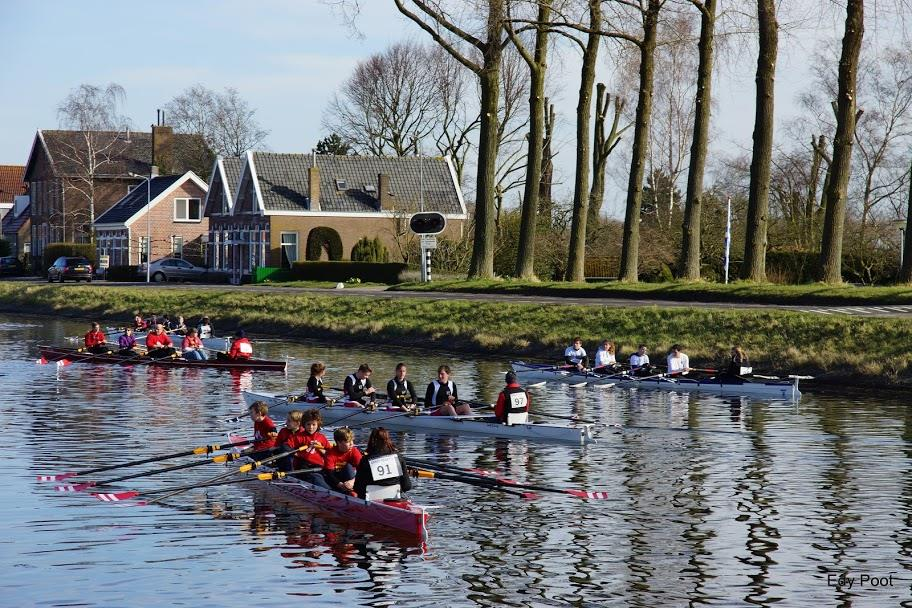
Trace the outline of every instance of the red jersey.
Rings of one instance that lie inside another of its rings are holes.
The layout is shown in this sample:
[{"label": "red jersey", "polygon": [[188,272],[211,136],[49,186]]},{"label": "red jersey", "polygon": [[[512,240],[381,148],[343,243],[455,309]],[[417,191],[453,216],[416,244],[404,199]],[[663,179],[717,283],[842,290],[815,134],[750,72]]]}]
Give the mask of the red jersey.
[{"label": "red jersey", "polygon": [[[518,383],[511,383],[506,386],[505,390],[498,395],[498,399],[496,403],[494,413],[497,418],[502,421],[506,420],[506,392],[511,392],[509,389],[520,389],[512,391],[513,392],[524,392]],[[531,398],[526,392],[525,394],[526,400],[525,411],[528,412],[531,404]]]},{"label": "red jersey", "polygon": [[185,336],[182,341],[182,349],[184,350],[189,348],[193,349],[197,349],[202,347],[203,345],[201,341],[198,337],[190,336]]},{"label": "red jersey", "polygon": [[228,356],[231,359],[250,359],[253,353],[253,349],[251,344],[247,338],[239,338],[234,340],[229,351]]},{"label": "red jersey", "polygon": [[335,445],[325,453],[325,463],[324,468],[331,471],[337,472],[342,470],[346,464],[350,464],[355,470],[359,466],[362,456],[362,454],[358,448],[353,446],[347,452],[340,452],[337,445]]},{"label": "red jersey", "polygon": [[254,442],[253,447],[256,451],[276,447],[277,436],[270,436],[270,434],[276,434],[277,431],[274,422],[268,416],[264,416],[263,419],[254,423]]},{"label": "red jersey", "polygon": [[318,432],[311,434],[305,433],[303,427],[293,433],[288,428],[283,428],[279,433],[276,439],[276,445],[289,449],[296,449],[303,446],[307,446],[315,442],[324,449],[311,448],[295,454],[294,468],[305,468],[315,466],[324,467],[324,453],[332,447],[330,443],[323,433]]},{"label": "red jersey", "polygon": [[84,336],[85,347],[90,348],[97,345],[102,345],[106,343],[106,338],[104,332],[100,330],[96,331],[90,331]]},{"label": "red jersey", "polygon": [[165,333],[159,334],[151,333],[146,336],[146,346],[149,351],[158,348],[169,347],[173,347],[173,344],[169,336]]}]

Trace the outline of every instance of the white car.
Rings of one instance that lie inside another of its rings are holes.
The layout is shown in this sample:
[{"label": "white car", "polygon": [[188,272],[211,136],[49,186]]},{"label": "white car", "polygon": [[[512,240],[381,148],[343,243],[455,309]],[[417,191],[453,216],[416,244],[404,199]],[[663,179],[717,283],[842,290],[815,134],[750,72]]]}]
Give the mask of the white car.
[{"label": "white car", "polygon": [[[196,266],[184,260],[177,258],[162,258],[151,263],[150,274],[152,280],[156,282],[175,281],[205,281],[208,273],[208,269],[203,267]],[[146,273],[145,264],[141,264],[139,274],[144,277]]]}]

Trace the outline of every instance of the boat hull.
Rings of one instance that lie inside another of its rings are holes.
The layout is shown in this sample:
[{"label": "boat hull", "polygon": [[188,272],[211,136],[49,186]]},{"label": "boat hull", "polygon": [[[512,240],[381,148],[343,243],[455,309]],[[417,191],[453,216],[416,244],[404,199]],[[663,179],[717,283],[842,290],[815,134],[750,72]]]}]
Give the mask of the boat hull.
[{"label": "boat hull", "polygon": [[248,408],[254,401],[261,400],[269,405],[271,414],[281,416],[294,409],[303,409],[318,407],[325,423],[330,425],[343,420],[348,425],[379,426],[422,432],[435,432],[455,434],[473,434],[554,442],[580,444],[595,441],[591,425],[563,426],[544,423],[534,423],[507,425],[495,422],[488,422],[471,417],[457,416],[453,417],[424,415],[412,416],[396,411],[379,408],[372,412],[359,407],[347,407],[341,404],[329,406],[322,404],[309,404],[305,402],[288,402],[285,397],[266,393],[243,392],[243,394]]},{"label": "boat hull", "polygon": [[180,367],[246,370],[285,371],[288,362],[282,361],[273,361],[253,359],[232,361],[212,359],[204,361],[189,360],[178,358],[150,359],[136,355],[102,354],[95,354],[88,352],[81,352],[77,349],[60,347],[39,346],[41,356],[48,361],[54,361],[67,360],[71,362],[80,362],[100,364],[129,365],[151,365],[159,367]]},{"label": "boat hull", "polygon": [[622,388],[635,388],[649,390],[663,390],[681,392],[697,392],[713,394],[721,396],[748,396],[766,399],[785,400],[797,400],[801,396],[797,378],[790,381],[775,381],[765,382],[753,381],[733,382],[696,380],[688,378],[676,378],[662,377],[639,379],[628,376],[599,376],[595,374],[574,373],[556,369],[552,366],[541,364],[531,364],[523,362],[511,362],[512,369],[519,377],[521,383],[526,384],[541,381],[574,384],[584,383],[594,385],[613,383]]}]

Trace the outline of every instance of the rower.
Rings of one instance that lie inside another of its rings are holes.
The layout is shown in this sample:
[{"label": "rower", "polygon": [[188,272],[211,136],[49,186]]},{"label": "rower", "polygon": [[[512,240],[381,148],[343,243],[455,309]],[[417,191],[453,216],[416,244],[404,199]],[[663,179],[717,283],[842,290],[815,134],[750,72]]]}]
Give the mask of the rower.
[{"label": "rower", "polygon": [[448,365],[440,365],[437,372],[437,379],[429,384],[426,391],[424,403],[426,408],[435,408],[430,415],[441,416],[469,415],[472,413],[471,408],[467,403],[456,405],[458,399],[457,388],[455,384],[450,378],[451,371]]},{"label": "rower", "polygon": [[531,402],[531,398],[527,391],[519,385],[516,374],[512,371],[508,371],[505,376],[506,387],[499,393],[494,412],[498,421],[507,425],[522,424],[528,422],[528,413]]},{"label": "rower", "polygon": [[191,328],[182,340],[181,348],[183,357],[188,360],[203,361],[208,360],[208,356],[204,349],[202,342],[198,336],[196,328]]},{"label": "rower", "polygon": [[325,374],[326,368],[325,364],[319,361],[312,363],[310,370],[310,376],[307,383],[307,388],[305,393],[295,398],[294,400],[315,403],[327,403],[327,399],[324,394],[323,389],[323,378]]},{"label": "rower", "polygon": [[217,358],[220,360],[231,360],[231,361],[251,359],[253,354],[253,348],[243,329],[238,329],[235,333],[235,337],[227,354],[219,352]]},{"label": "rower", "polygon": [[163,325],[160,323],[155,325],[154,331],[146,335],[146,343],[147,353],[150,358],[157,359],[171,356],[176,352],[170,338],[167,334]]},{"label": "rower", "polygon": [[322,476],[326,486],[330,489],[343,493],[354,495],[353,488],[357,469],[362,459],[362,455],[359,449],[354,446],[354,435],[351,429],[347,427],[341,427],[334,431],[334,437],[335,445],[325,453],[325,464]]},{"label": "rower", "polygon": [[209,317],[203,316],[198,324],[197,329],[198,334],[201,339],[208,339],[212,337],[212,327],[210,323]]},{"label": "rower", "polygon": [[101,331],[100,326],[98,322],[92,322],[90,331],[86,333],[84,339],[85,349],[92,353],[98,354],[107,353],[108,349],[105,333]]},{"label": "rower", "polygon": [[131,355],[135,354],[136,340],[133,327],[125,327],[125,329],[123,334],[118,338],[118,344],[119,350],[118,354],[123,355]]},{"label": "rower", "polygon": [[614,344],[609,340],[605,339],[595,354],[595,359],[594,366],[592,371],[598,371],[604,373],[614,371],[618,368],[616,357]]},{"label": "rower", "polygon": [[[303,412],[299,410],[293,410],[288,414],[285,427],[278,434],[276,438],[276,447],[285,450],[295,450],[307,445],[307,449],[295,453],[289,464],[288,459],[283,459],[283,470],[291,470],[316,466],[322,468],[324,464],[324,452],[331,447],[327,437],[318,431],[322,425],[322,418],[319,411],[312,409]],[[298,476],[303,480],[321,485],[317,477],[322,480],[320,473],[309,473]]]},{"label": "rower", "polygon": [[666,358],[668,375],[685,375],[690,371],[688,355],[682,352],[682,347],[678,344],[674,344]]},{"label": "rower", "polygon": [[730,357],[730,361],[728,367],[722,375],[723,377],[734,378],[739,378],[752,373],[752,369],[750,366],[748,357],[743,349],[739,346],[735,346],[731,348]]},{"label": "rower", "polygon": [[175,333],[179,335],[188,335],[188,328],[186,324],[183,316],[178,315],[175,320],[172,324],[171,330]]},{"label": "rower", "polygon": [[406,379],[407,371],[407,367],[405,363],[399,362],[395,369],[395,377],[388,382],[387,387],[387,394],[393,406],[398,408],[403,411],[409,411],[415,408],[417,401],[417,397],[413,383]]},{"label": "rower", "polygon": [[134,318],[133,323],[133,329],[136,331],[144,331],[148,329],[148,323],[142,318],[141,314],[137,313]]},{"label": "rower", "polygon": [[254,442],[252,446],[253,451],[270,450],[275,447],[278,433],[275,424],[268,415],[268,404],[263,401],[259,400],[250,405],[249,411],[251,419],[254,421]]},{"label": "rower", "polygon": [[349,401],[357,402],[362,405],[373,404],[375,401],[375,391],[370,380],[372,370],[368,364],[365,363],[360,365],[356,372],[346,377],[343,387],[343,392]]},{"label": "rower", "polygon": [[582,345],[582,341],[581,337],[575,337],[573,340],[572,345],[566,348],[564,354],[564,359],[567,366],[572,366],[581,371],[588,367],[588,357],[586,352]]},{"label": "rower", "polygon": [[652,368],[649,357],[647,353],[647,348],[645,344],[640,344],[636,352],[630,357],[629,362],[630,370],[633,375],[640,376],[650,375],[652,372]]},{"label": "rower", "polygon": [[362,458],[358,467],[354,483],[354,490],[359,498],[378,501],[388,499],[400,499],[402,491],[407,491],[411,489],[411,483],[403,457],[399,454],[386,429],[381,426],[372,430],[368,440],[366,455]]}]

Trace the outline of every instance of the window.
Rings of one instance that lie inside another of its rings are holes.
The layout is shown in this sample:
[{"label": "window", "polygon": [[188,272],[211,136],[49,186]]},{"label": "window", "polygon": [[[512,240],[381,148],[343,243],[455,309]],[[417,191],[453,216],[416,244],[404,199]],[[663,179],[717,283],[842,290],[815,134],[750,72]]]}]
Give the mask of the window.
[{"label": "window", "polygon": [[201,214],[200,199],[196,198],[174,198],[174,221],[198,222],[201,221]]},{"label": "window", "polygon": [[229,213],[228,204],[228,200],[227,193],[223,191],[220,198],[221,202],[221,213],[226,215]]},{"label": "window", "polygon": [[347,184],[345,180],[341,179],[336,179],[335,181],[336,189],[340,191],[344,191],[347,190]]},{"label": "window", "polygon": [[178,235],[174,235],[171,237],[172,245],[172,256],[176,258],[182,258],[183,244],[183,236]]},{"label": "window", "polygon": [[283,232],[280,234],[281,242],[281,268],[291,268],[291,266],[294,262],[298,261],[298,232]]},{"label": "window", "polygon": [[370,194],[375,194],[377,193],[377,189],[376,185],[370,184],[365,184],[364,187],[364,191]]}]

